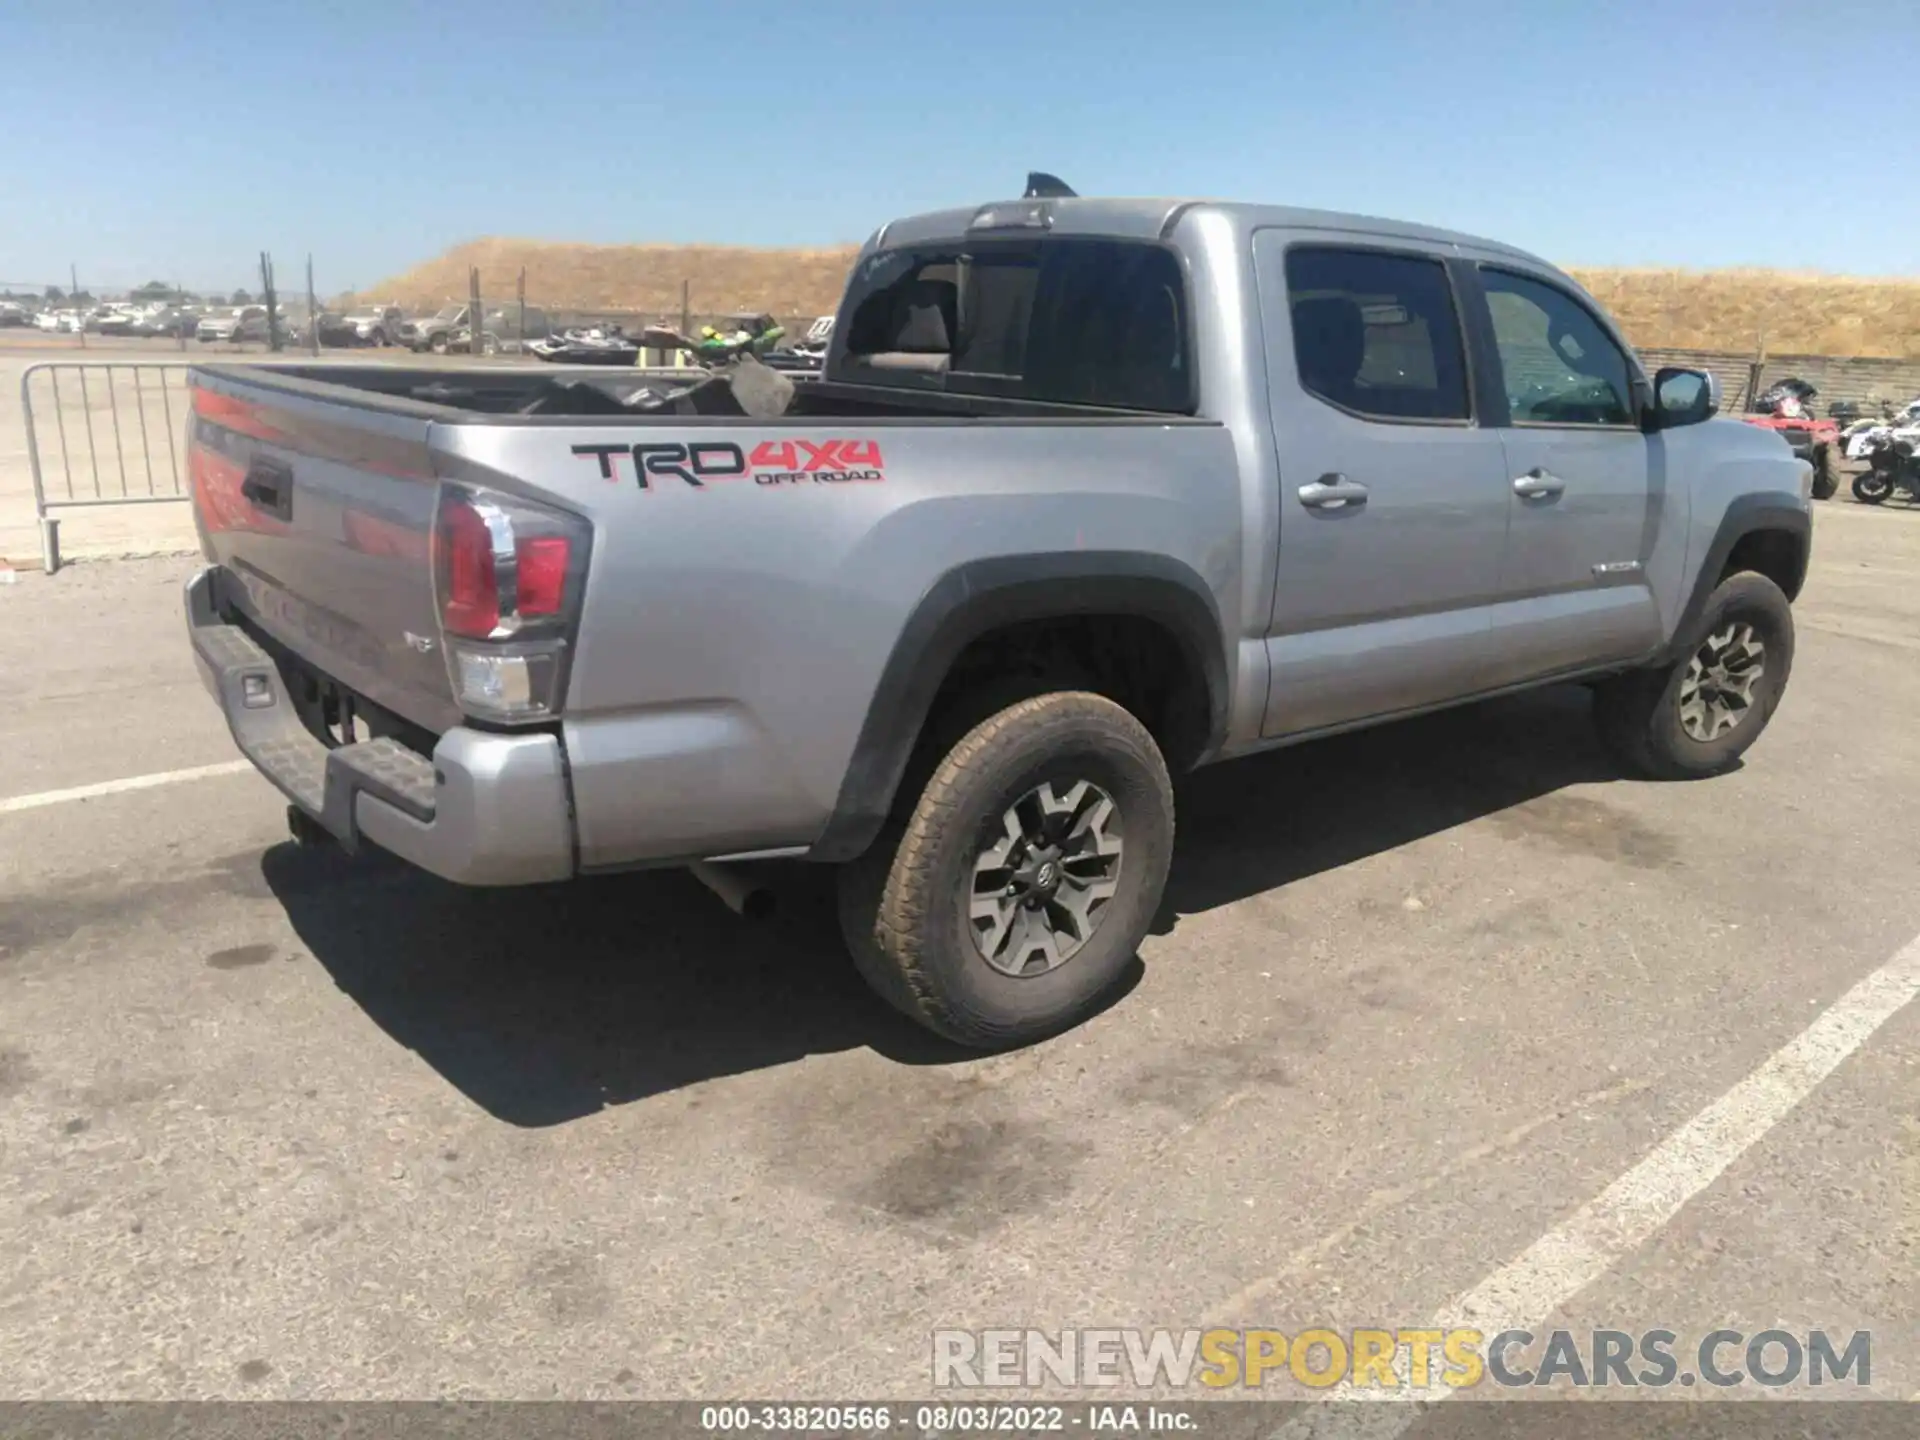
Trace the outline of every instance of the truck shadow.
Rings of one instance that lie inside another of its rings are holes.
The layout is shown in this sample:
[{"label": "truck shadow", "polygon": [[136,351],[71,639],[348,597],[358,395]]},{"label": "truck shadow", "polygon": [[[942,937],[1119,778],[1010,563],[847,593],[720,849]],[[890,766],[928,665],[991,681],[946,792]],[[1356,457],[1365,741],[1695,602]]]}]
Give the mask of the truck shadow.
[{"label": "truck shadow", "polygon": [[[864,1046],[903,1064],[951,1064],[975,1055],[927,1034],[870,994],[848,960],[836,923],[830,870],[792,865],[780,876],[780,912],[759,926],[741,921],[683,871],[649,872],[516,890],[462,890],[390,859],[282,844],[264,854],[261,870],[304,945],[371,1019],[489,1113],[515,1126],[549,1126],[701,1081]],[[1583,690],[1539,693],[1339,738],[1201,771],[1182,786],[1179,845],[1159,932],[1181,916],[1229,904],[1574,784],[1616,774],[1590,735]],[[1143,973],[1138,961],[1108,1003],[1121,1003]]]},{"label": "truck shadow", "polygon": [[1183,914],[1198,913],[1289,884],[1578,784],[1620,778],[1620,769],[1599,743],[1590,721],[1590,696],[1582,686],[1560,686],[1319,740],[1277,752],[1203,769],[1187,778],[1178,791],[1179,839],[1167,893],[1153,931],[1166,934]]},{"label": "truck shadow", "polygon": [[780,877],[778,914],[759,924],[741,920],[682,870],[646,872],[519,889],[472,890],[445,883],[383,855],[347,856],[336,850],[285,844],[265,852],[261,869],[305,946],[370,1018],[488,1112],[516,1126],[543,1127],[716,1077],[778,1066],[807,1056],[867,1046],[903,1064],[950,1063],[972,1054],[919,1028],[873,996],[858,976],[839,938],[829,869],[796,866]]}]

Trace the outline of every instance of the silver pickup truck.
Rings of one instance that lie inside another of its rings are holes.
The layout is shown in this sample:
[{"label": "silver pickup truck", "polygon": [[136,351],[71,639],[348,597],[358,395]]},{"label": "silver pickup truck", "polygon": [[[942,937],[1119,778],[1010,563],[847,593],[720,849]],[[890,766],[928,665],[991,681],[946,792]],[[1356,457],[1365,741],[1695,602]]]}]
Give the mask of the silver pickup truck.
[{"label": "silver pickup truck", "polygon": [[1174,846],[1174,773],[1272,747],[1551,681],[1589,681],[1599,730],[1635,772],[1675,779],[1723,772],[1758,738],[1786,687],[1810,539],[1809,469],[1773,434],[1721,419],[1713,377],[1674,369],[1649,378],[1596,304],[1552,265],[1500,244],[1414,225],[1256,205],[1048,196],[922,215],[883,226],[857,257],[820,380],[794,386],[778,414],[725,403],[630,413],[637,372],[208,366],[192,374],[191,470],[207,565],[186,592],[192,645],[240,747],[289,798],[297,833],[382,848],[458,883],[501,886],[649,866],[688,865],[725,892],[749,860],[836,862],[848,943],[875,989],[925,1025],[971,1045],[1009,1044],[1071,1024],[1120,976],[1156,912]]}]

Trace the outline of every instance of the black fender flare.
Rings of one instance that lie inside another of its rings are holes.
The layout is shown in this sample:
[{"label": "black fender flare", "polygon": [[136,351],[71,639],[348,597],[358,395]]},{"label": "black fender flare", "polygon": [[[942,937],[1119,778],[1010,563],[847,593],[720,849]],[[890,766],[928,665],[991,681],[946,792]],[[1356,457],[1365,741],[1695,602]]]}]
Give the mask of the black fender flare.
[{"label": "black fender flare", "polygon": [[1762,532],[1786,533],[1794,539],[1797,565],[1784,591],[1789,601],[1796,598],[1803,584],[1810,555],[1812,520],[1805,503],[1797,496],[1783,492],[1758,492],[1737,497],[1729,504],[1695,574],[1692,588],[1661,661],[1670,661],[1697,643],[1693,634],[1737,543],[1750,535]]},{"label": "black fender flare", "polygon": [[1194,569],[1167,556],[1131,551],[1076,551],[998,557],[967,562],[944,573],[923,595],[897,637],[872,698],[828,824],[807,855],[815,861],[844,861],[864,853],[882,828],[934,700],[953,663],[970,643],[993,630],[1024,622],[1093,615],[1127,616],[1155,620],[1172,634],[1205,683],[1208,700],[1208,732],[1202,754],[1212,754],[1224,743],[1230,690],[1224,632],[1212,593]]}]

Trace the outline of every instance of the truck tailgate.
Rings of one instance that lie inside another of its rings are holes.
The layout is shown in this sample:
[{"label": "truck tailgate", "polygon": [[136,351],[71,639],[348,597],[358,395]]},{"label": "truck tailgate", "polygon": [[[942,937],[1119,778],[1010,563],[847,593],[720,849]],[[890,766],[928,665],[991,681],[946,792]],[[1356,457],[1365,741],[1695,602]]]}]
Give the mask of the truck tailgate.
[{"label": "truck tailgate", "polygon": [[428,442],[431,421],[401,403],[370,395],[366,404],[298,395],[264,371],[257,380],[231,371],[194,371],[189,458],[196,521],[208,554],[232,577],[222,594],[261,632],[340,685],[418,725],[439,732],[457,722],[458,713],[438,636],[431,551],[436,485]]}]

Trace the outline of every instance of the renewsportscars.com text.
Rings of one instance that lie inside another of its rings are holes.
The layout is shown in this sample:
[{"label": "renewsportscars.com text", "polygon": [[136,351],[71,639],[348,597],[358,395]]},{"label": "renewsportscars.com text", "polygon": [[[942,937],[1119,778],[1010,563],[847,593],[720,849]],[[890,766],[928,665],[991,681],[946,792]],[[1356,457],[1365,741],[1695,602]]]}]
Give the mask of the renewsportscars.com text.
[{"label": "renewsportscars.com text", "polygon": [[1286,1384],[1321,1390],[1339,1385],[1383,1391],[1501,1387],[1629,1388],[1871,1385],[1871,1332],[1714,1331],[1690,1340],[1668,1329],[1552,1331],[1415,1328],[1310,1328],[1291,1333],[1270,1329],[1183,1331],[1109,1329],[937,1331],[933,1337],[933,1383],[940,1388],[1159,1387],[1256,1388]]}]

